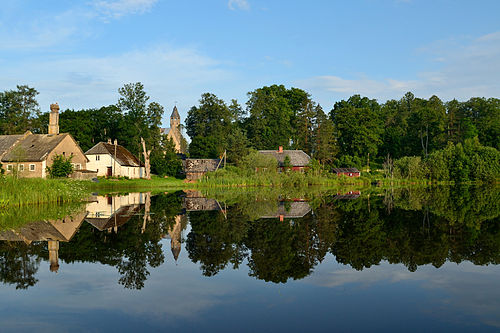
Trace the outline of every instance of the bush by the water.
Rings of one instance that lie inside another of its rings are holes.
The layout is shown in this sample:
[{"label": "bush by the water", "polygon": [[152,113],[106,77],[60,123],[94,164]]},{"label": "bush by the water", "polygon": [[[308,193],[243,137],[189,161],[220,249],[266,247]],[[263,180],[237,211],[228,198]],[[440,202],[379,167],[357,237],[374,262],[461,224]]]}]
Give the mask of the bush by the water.
[{"label": "bush by the water", "polygon": [[342,177],[338,178],[335,174],[325,171],[317,161],[313,159],[305,172],[296,172],[289,169],[282,172],[278,172],[277,163],[273,157],[267,156],[254,151],[242,159],[238,167],[234,166],[228,166],[215,172],[209,173],[199,182],[206,185],[241,186],[289,186],[293,187],[315,185],[328,185],[359,184],[368,183],[369,180],[362,178],[348,178]]},{"label": "bush by the water", "polygon": [[463,145],[459,143],[455,145],[451,143],[444,149],[433,152],[425,159],[418,157],[404,157],[394,161],[394,178],[413,179],[430,179],[442,181],[467,182],[471,181],[490,182],[496,182],[500,177],[500,152],[496,148],[481,146],[476,137],[475,139],[466,139]]}]

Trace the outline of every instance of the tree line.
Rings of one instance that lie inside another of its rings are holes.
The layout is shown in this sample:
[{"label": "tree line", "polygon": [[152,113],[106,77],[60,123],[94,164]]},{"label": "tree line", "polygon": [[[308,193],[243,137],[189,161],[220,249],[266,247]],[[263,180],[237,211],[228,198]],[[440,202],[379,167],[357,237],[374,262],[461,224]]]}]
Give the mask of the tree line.
[{"label": "tree line", "polygon": [[[206,93],[201,96],[199,103],[188,111],[185,127],[190,138],[189,155],[196,158],[217,158],[226,150],[229,162],[238,164],[250,149],[277,149],[279,145],[287,149],[301,149],[326,167],[365,167],[371,162],[381,166],[386,159],[397,160],[407,156],[418,156],[427,160],[432,153],[445,149],[451,144],[463,148],[467,140],[473,140],[479,145],[494,148],[497,153],[500,148],[500,98],[474,97],[462,102],[455,99],[445,102],[433,95],[428,99],[415,97],[410,91],[400,99],[392,99],[382,103],[370,98],[354,95],[347,99],[335,102],[330,110],[325,111],[305,90],[281,85],[270,85],[248,92],[248,100],[244,106],[233,99],[229,104],[212,93]],[[118,90],[120,95],[116,104],[95,109],[65,110],[60,115],[60,131],[71,133],[85,151],[98,142],[112,137],[136,155],[140,152],[140,137],[144,137],[147,144],[152,150],[153,169],[165,168],[176,159],[172,154],[168,163],[163,162],[161,151],[173,151],[172,145],[160,136],[160,127],[164,109],[159,103],[150,102],[142,84],[138,82],[126,84]],[[17,134],[29,129],[36,133],[46,133],[49,113],[41,113],[36,99],[37,91],[27,86],[17,86],[16,90],[0,92],[0,134]]]}]

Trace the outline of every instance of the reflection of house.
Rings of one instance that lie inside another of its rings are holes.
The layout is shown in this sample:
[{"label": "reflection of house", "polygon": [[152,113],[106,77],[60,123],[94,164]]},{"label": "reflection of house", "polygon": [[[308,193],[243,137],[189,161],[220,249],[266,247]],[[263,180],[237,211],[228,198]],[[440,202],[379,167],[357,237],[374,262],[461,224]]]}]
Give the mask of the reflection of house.
[{"label": "reflection of house", "polygon": [[216,199],[210,199],[205,197],[198,191],[185,191],[186,195],[183,200],[183,205],[186,211],[207,211],[222,210],[221,206]]},{"label": "reflection of house", "polygon": [[95,197],[92,202],[87,204],[87,216],[85,220],[100,231],[117,232],[119,227],[123,225],[134,215],[138,214],[145,202],[145,195],[142,193],[132,193],[122,196],[110,196],[106,197],[102,196]]},{"label": "reflection of house", "polygon": [[271,211],[267,214],[260,218],[279,218],[281,222],[286,218],[301,218],[308,214],[311,210],[310,206],[307,202],[301,201],[292,202],[286,201],[279,201],[275,211]]},{"label": "reflection of house", "polygon": [[186,179],[191,180],[196,180],[201,178],[208,172],[216,171],[220,163],[220,159],[184,159],[183,162],[183,168],[186,175]]},{"label": "reflection of house", "polygon": [[349,177],[360,177],[360,171],[356,168],[335,168],[334,167],[333,172],[337,174],[338,178],[339,177],[343,175]]},{"label": "reflection of house", "polygon": [[166,135],[168,139],[172,139],[175,146],[176,153],[185,153],[182,149],[181,141],[182,143],[182,135],[180,129],[180,116],[175,105],[170,118],[170,128],[161,128],[160,131],[162,135]]},{"label": "reflection of house", "polygon": [[360,191],[349,191],[343,194],[339,192],[335,195],[334,199],[337,200],[351,200],[359,198],[360,194],[361,194]]},{"label": "reflection of house", "polygon": [[279,150],[263,150],[257,151],[263,155],[272,157],[278,161],[278,167],[283,171],[287,166],[286,159],[289,163],[288,167],[295,171],[302,171],[306,169],[311,159],[306,153],[301,150],[283,150],[283,146],[279,146]]},{"label": "reflection of house", "polygon": [[123,146],[117,144],[116,139],[113,145],[110,140],[108,143],[100,142],[90,149],[85,154],[89,161],[87,165],[88,169],[97,171],[97,175],[109,177],[113,176],[118,177],[141,178],[144,173],[144,166],[141,161]]},{"label": "reflection of house", "polygon": [[[59,127],[58,123],[59,115],[59,106],[56,104],[51,104],[51,108],[49,129],[49,134],[32,134],[29,130],[25,134],[17,135],[0,135],[0,161],[7,173],[17,172],[20,176],[29,178],[38,177],[45,178],[47,175],[46,168],[52,165],[55,155],[62,155],[66,157],[72,157],[71,161],[75,170],[75,174],[82,174],[81,170],[86,169],[88,161],[77,143],[69,133],[59,134]],[[90,173],[89,177],[93,176]]]},{"label": "reflection of house", "polygon": [[68,242],[75,235],[86,215],[86,212],[82,212],[76,215],[57,220],[40,221],[27,224],[20,228],[15,230],[7,230],[0,232],[0,240],[13,241],[22,241],[28,244],[34,241],[47,241],[48,245],[50,266],[51,271],[57,271],[59,267],[58,258],[59,242]]}]

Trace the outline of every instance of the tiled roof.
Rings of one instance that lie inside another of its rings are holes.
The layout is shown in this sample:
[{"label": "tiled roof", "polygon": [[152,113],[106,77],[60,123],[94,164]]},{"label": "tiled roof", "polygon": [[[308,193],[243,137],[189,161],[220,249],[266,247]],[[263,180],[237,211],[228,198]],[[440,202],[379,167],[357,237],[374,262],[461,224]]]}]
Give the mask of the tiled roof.
[{"label": "tiled roof", "polygon": [[115,158],[118,163],[123,166],[131,166],[136,167],[143,166],[143,163],[135,156],[129,151],[124,147],[120,145],[116,145],[116,158],[115,155],[115,145],[108,143],[100,142],[86,152],[85,155],[89,155],[108,154]]},{"label": "tiled roof", "polygon": [[[17,161],[21,162],[26,161],[43,161],[51,151],[59,145],[69,134],[65,133],[66,134],[59,134],[55,135],[51,134],[34,134],[28,135],[23,139],[20,140],[13,148],[6,152],[1,161],[9,162],[13,162]],[[6,140],[14,140],[10,138]],[[20,137],[16,135],[14,137]]]},{"label": "tiled roof", "polygon": [[310,161],[311,157],[301,150],[285,150],[281,153],[276,150],[260,150],[259,153],[269,156],[274,157],[278,162],[280,167],[283,167],[286,156],[290,157],[290,165],[296,167],[300,167],[308,165]]}]

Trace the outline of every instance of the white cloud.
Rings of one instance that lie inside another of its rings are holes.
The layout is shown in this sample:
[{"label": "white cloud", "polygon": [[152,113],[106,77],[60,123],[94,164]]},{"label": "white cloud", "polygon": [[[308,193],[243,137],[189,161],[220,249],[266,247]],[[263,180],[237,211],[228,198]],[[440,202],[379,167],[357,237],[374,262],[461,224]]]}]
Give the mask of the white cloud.
[{"label": "white cloud", "polygon": [[250,8],[250,6],[247,0],[229,0],[228,3],[228,5],[229,9],[234,10],[238,9],[245,10],[249,10]]},{"label": "white cloud", "polygon": [[155,4],[159,0],[94,0],[93,4],[98,11],[102,14],[106,16],[114,18],[118,18],[130,14],[141,14],[146,12],[150,10]]},{"label": "white cloud", "polygon": [[304,88],[323,95],[327,93],[336,95],[342,98],[355,94],[361,94],[384,101],[391,98],[401,98],[406,91],[411,91],[418,96],[428,97],[434,94],[445,100],[456,98],[464,100],[474,96],[489,97],[499,97],[500,85],[500,32],[496,32],[468,41],[464,41],[460,43],[455,40],[436,43],[420,51],[441,68],[437,70],[424,71],[416,74],[415,78],[405,80],[393,78],[375,79],[364,76],[353,78],[347,78],[334,75],[326,75],[313,77],[295,82]]},{"label": "white cloud", "polygon": [[4,69],[0,78],[0,86],[14,88],[16,84],[26,83],[36,88],[40,93],[38,99],[42,109],[46,109],[51,102],[58,101],[62,108],[85,108],[98,107],[115,103],[118,98],[117,89],[126,83],[139,81],[145,84],[146,92],[151,96],[151,100],[159,102],[165,106],[172,105],[174,101],[180,101],[179,106],[185,110],[195,104],[201,93],[206,92],[207,87],[213,87],[221,82],[227,82],[235,79],[231,73],[221,68],[221,64],[213,59],[202,54],[196,48],[180,48],[167,45],[161,45],[110,56],[96,57],[61,57],[56,59],[23,61],[20,65]]}]

